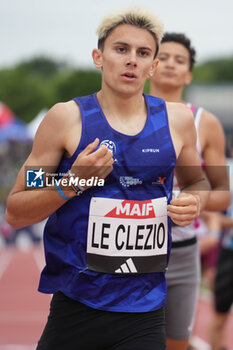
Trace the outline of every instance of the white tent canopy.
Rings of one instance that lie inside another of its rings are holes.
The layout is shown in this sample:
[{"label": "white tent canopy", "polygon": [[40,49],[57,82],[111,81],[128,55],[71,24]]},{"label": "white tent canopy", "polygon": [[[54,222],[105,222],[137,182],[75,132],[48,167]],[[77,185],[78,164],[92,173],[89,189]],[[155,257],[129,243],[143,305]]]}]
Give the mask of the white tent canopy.
[{"label": "white tent canopy", "polygon": [[42,109],[38,114],[28,125],[28,132],[31,138],[35,138],[34,137],[40,124],[48,111],[47,109]]}]

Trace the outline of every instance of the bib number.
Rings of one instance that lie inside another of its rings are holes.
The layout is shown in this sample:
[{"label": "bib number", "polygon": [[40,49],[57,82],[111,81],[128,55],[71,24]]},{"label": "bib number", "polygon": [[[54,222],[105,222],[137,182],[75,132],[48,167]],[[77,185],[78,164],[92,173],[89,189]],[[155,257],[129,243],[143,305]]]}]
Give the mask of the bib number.
[{"label": "bib number", "polygon": [[108,273],[137,273],[160,272],[165,270],[167,259],[168,229],[167,228],[167,197],[143,201],[126,200],[102,198],[92,198],[90,206],[87,243],[87,267],[91,270]]}]

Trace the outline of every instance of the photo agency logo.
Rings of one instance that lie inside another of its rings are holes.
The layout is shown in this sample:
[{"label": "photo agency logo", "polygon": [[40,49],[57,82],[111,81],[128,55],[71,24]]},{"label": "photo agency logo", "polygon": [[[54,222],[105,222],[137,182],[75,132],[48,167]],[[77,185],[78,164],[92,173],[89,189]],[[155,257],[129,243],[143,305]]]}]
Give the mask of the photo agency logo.
[{"label": "photo agency logo", "polygon": [[29,188],[43,188],[44,186],[44,175],[45,173],[41,167],[39,170],[26,170],[26,187]]},{"label": "photo agency logo", "polygon": [[[40,169],[35,169],[35,167],[29,167],[31,168],[26,167],[25,171],[26,183],[26,189],[38,189],[49,188],[52,190],[57,190],[57,186],[62,186],[76,188],[94,187],[97,186],[103,187],[105,183],[105,180],[96,176],[92,176],[88,178],[82,178],[76,175],[69,170],[65,173],[61,172],[53,172],[54,167],[50,167],[46,166],[45,167],[41,166]],[[81,170],[77,169],[77,172]],[[76,171],[75,166],[74,169]]]}]

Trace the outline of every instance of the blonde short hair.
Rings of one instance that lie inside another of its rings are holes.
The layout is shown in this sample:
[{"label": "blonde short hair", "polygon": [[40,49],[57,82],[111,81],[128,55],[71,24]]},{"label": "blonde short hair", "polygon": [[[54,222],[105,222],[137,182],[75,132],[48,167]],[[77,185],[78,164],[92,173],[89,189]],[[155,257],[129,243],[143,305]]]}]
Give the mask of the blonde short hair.
[{"label": "blonde short hair", "polygon": [[104,49],[104,43],[106,39],[113,30],[118,26],[123,24],[127,24],[131,25],[148,30],[153,36],[155,40],[156,44],[156,52],[155,56],[156,56],[159,46],[161,40],[163,35],[163,25],[161,21],[155,14],[150,11],[142,9],[136,8],[132,8],[134,9],[129,9],[113,13],[106,16],[102,21],[97,30],[98,40],[98,48],[102,50]]}]

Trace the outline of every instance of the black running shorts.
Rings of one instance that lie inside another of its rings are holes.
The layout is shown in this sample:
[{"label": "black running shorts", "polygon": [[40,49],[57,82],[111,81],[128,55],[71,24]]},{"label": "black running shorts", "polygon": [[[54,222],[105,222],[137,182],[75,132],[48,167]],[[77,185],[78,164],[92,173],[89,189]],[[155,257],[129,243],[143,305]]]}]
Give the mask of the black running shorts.
[{"label": "black running shorts", "polygon": [[66,297],[63,293],[57,291],[52,298],[48,320],[36,350],[137,350],[165,350],[165,332],[164,309],[157,310],[152,312],[137,313],[112,312],[93,309],[79,302]]},{"label": "black running shorts", "polygon": [[230,309],[233,302],[233,251],[229,249],[221,248],[217,268],[217,272],[216,276],[214,293],[215,297],[215,308],[217,312],[223,313],[227,313]]}]

